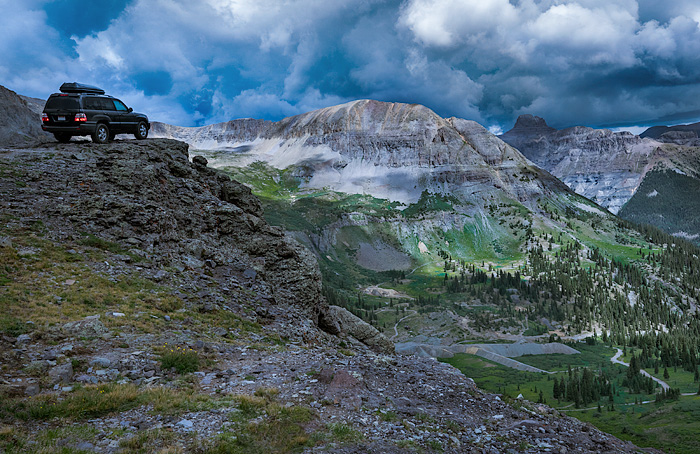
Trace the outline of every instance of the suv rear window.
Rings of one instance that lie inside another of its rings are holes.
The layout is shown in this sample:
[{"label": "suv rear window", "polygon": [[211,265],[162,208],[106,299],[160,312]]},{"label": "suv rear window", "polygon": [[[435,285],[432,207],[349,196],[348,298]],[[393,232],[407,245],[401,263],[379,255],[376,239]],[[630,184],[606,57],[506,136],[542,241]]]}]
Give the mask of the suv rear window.
[{"label": "suv rear window", "polygon": [[83,100],[83,105],[86,110],[115,110],[114,104],[112,100],[107,98],[89,97],[85,97]]},{"label": "suv rear window", "polygon": [[58,96],[49,98],[45,106],[45,109],[73,110],[77,110],[80,108],[77,96],[76,97]]}]

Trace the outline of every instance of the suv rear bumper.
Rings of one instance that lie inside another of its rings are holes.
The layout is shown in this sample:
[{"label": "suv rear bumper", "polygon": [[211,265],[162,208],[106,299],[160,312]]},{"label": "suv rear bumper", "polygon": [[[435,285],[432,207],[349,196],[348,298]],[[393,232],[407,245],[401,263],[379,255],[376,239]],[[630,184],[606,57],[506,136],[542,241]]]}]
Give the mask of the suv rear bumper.
[{"label": "suv rear bumper", "polygon": [[46,125],[42,124],[42,130],[52,133],[69,133],[73,135],[88,135],[92,134],[95,130],[96,124],[82,124],[75,126],[60,126]]}]

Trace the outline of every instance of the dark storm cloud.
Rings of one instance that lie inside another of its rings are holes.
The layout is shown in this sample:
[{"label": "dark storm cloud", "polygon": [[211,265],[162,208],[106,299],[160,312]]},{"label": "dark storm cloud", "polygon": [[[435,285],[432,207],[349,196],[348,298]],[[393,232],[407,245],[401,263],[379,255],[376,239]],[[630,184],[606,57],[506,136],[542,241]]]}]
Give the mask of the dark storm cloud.
[{"label": "dark storm cloud", "polygon": [[107,29],[111,21],[119,16],[132,0],[87,1],[65,0],[53,0],[44,4],[43,8],[47,16],[47,25],[53,28],[66,38],[73,36],[81,37]]},{"label": "dark storm cloud", "polygon": [[489,127],[508,129],[520,113],[543,115],[554,126],[634,124],[665,118],[692,117],[700,108],[700,6],[696,1],[596,0],[303,0],[284,2],[273,0],[117,0],[106,2],[77,2],[70,0],[28,0],[24,2],[1,0],[0,28],[5,36],[0,42],[0,83],[26,95],[45,97],[67,79],[96,84],[122,96],[128,103],[157,119],[188,126],[245,117],[275,119],[360,98],[423,103],[441,115],[475,119]]}]

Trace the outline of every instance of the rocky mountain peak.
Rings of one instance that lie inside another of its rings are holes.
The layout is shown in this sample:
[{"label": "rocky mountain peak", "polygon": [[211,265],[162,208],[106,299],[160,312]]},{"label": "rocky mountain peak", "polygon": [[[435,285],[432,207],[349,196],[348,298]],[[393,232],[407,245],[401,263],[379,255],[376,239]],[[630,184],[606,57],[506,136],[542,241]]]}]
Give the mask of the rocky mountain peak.
[{"label": "rocky mountain peak", "polygon": [[518,117],[514,126],[512,130],[521,130],[554,131],[557,129],[548,126],[546,122],[543,118],[529,114],[523,114]]},{"label": "rocky mountain peak", "polygon": [[573,190],[615,213],[632,197],[655,148],[660,144],[655,141],[641,138],[628,132],[616,132],[606,129],[597,129],[581,126],[575,126],[560,130],[549,127],[543,119],[530,115],[521,115],[514,127],[499,137],[504,141],[516,148],[534,163],[550,172],[565,183]]},{"label": "rocky mountain peak", "polygon": [[193,148],[227,150],[211,165],[244,167],[254,162],[263,162],[276,169],[294,168],[295,175],[303,179],[303,186],[311,188],[325,188],[349,194],[364,194],[407,204],[416,203],[424,192],[456,195],[471,198],[476,205],[483,205],[493,191],[504,191],[511,197],[525,201],[551,189],[552,184],[562,190],[550,176],[525,186],[518,172],[543,173],[538,169],[534,169],[524,156],[476,123],[458,119],[444,119],[428,108],[418,104],[393,103],[370,100],[359,100],[283,119],[278,122],[257,122],[255,130],[242,127],[254,120],[237,120],[201,128],[183,128],[155,125],[153,135],[187,141]]}]

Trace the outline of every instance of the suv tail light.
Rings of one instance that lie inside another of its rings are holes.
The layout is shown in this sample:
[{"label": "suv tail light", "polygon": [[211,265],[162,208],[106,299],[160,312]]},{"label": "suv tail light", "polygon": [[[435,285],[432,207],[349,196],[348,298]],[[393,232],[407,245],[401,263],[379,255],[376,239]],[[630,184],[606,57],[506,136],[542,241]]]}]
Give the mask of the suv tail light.
[{"label": "suv tail light", "polygon": [[42,116],[41,117],[43,122],[47,122],[49,121],[49,117],[46,113],[42,113]]},{"label": "suv tail light", "polygon": [[82,113],[79,113],[75,115],[75,121],[79,122],[83,122],[87,121],[87,119],[86,114]]}]

